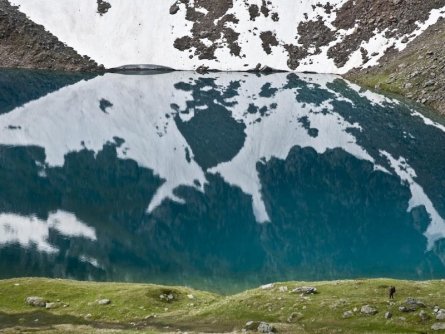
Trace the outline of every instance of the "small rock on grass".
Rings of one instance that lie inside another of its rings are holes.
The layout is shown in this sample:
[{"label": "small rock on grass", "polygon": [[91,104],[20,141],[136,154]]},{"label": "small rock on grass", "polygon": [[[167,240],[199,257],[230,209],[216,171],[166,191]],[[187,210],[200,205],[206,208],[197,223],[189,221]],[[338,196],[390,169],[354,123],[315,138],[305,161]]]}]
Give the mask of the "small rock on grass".
[{"label": "small rock on grass", "polygon": [[244,329],[249,331],[256,330],[258,328],[259,322],[253,321],[249,321],[245,324]]},{"label": "small rock on grass", "polygon": [[276,329],[271,325],[265,322],[260,322],[260,324],[258,326],[257,330],[259,333],[270,334],[276,332]]},{"label": "small rock on grass", "polygon": [[442,309],[438,310],[438,311],[436,315],[436,320],[441,320],[441,321],[445,320],[445,309]]},{"label": "small rock on grass", "polygon": [[378,310],[375,308],[369,305],[366,305],[362,306],[360,311],[362,314],[369,315],[374,315],[378,313]]},{"label": "small rock on grass", "polygon": [[345,311],[343,314],[343,318],[346,319],[353,317],[354,313],[351,311]]},{"label": "small rock on grass", "polygon": [[440,322],[442,323],[436,323],[431,326],[431,329],[435,331],[444,330],[445,330],[445,322]]},{"label": "small rock on grass", "polygon": [[107,299],[101,299],[97,301],[97,304],[100,305],[107,305],[111,304],[111,300]]},{"label": "small rock on grass", "polygon": [[391,319],[392,317],[392,313],[390,312],[386,312],[385,315],[385,319]]},{"label": "small rock on grass", "polygon": [[46,307],[46,305],[47,301],[43,298],[34,296],[30,296],[25,299],[26,304],[27,304],[34,307]]},{"label": "small rock on grass", "polygon": [[64,304],[60,302],[48,302],[47,304],[46,302],[45,308],[48,309],[54,309],[58,308],[65,307],[66,304]]},{"label": "small rock on grass", "polygon": [[293,293],[301,293],[307,295],[312,294],[316,294],[317,292],[317,288],[308,286],[301,286],[303,287],[298,287],[292,290]]}]

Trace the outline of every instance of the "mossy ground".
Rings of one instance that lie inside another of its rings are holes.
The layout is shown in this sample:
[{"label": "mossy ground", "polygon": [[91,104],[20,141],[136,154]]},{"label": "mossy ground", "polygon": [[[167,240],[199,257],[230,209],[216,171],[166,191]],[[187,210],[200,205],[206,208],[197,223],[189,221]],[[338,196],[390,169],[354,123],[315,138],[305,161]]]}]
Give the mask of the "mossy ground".
[{"label": "mossy ground", "polygon": [[[276,283],[272,289],[255,289],[229,296],[223,296],[182,287],[166,287],[154,285],[80,282],[74,281],[24,278],[0,281],[0,333],[151,333],[185,331],[190,332],[210,332],[214,333],[240,331],[248,320],[265,321],[273,324],[280,333],[427,333],[435,320],[432,314],[435,304],[445,308],[445,281],[412,282],[383,279],[308,283],[300,282]],[[403,313],[398,309],[408,297],[413,297],[423,301],[427,305],[425,311],[432,316],[430,320],[422,321],[417,312]],[[51,301],[60,301],[70,306],[49,310],[32,307],[24,303],[27,296],[39,296]],[[317,287],[319,294],[306,296],[291,292],[294,287],[308,285]],[[373,316],[361,315],[359,309],[367,303],[377,308],[379,312]],[[398,291],[394,302],[389,302],[387,292],[389,285],[395,285]],[[171,302],[160,300],[160,294],[173,293],[176,298]],[[343,319],[343,312],[358,309],[350,319]],[[100,306],[96,301],[103,298],[111,299],[111,304]],[[388,320],[383,316],[387,310],[393,312],[393,318]],[[287,291],[280,291],[280,287],[287,287]]]}]

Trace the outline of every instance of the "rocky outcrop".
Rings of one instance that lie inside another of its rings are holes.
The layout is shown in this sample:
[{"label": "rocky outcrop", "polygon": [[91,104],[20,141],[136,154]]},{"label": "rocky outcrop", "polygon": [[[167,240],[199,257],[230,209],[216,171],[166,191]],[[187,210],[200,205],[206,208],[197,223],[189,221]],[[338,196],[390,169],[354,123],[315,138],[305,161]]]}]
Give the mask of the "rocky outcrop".
[{"label": "rocky outcrop", "polygon": [[441,19],[412,42],[406,49],[401,52],[392,51],[379,61],[379,65],[373,67],[369,69],[359,70],[354,70],[347,75],[347,78],[362,85],[403,95],[413,100],[433,108],[445,115],[445,47],[445,19]]},{"label": "rocky outcrop", "polygon": [[83,71],[88,72],[101,70],[103,68],[88,57],[79,55],[73,48],[67,46],[50,33],[42,26],[35,23],[28,19],[25,14],[21,13],[18,8],[13,6],[6,0],[0,0],[0,68],[32,68],[71,71]]}]

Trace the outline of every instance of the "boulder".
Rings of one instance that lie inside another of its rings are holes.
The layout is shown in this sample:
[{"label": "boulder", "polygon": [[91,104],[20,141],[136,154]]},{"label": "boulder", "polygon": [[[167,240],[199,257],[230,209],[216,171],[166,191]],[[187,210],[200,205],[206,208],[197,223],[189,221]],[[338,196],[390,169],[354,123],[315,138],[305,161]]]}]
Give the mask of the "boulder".
[{"label": "boulder", "polygon": [[261,333],[270,334],[275,332],[276,331],[275,328],[271,325],[265,322],[260,322],[259,326],[258,324],[257,332]]},{"label": "boulder", "polygon": [[378,313],[378,310],[375,308],[369,305],[366,305],[362,306],[360,311],[362,314],[369,315],[374,315]]},{"label": "boulder", "polygon": [[436,316],[436,320],[440,320],[441,321],[445,320],[445,309],[441,309],[437,311]]},{"label": "boulder", "polygon": [[420,308],[424,308],[425,306],[425,304],[421,301],[411,297],[408,297],[405,302],[405,304],[399,307],[399,311],[407,313],[408,312],[412,312],[416,311]]},{"label": "boulder", "polygon": [[306,294],[304,295],[315,294],[317,293],[317,288],[308,286],[301,286],[303,287],[298,287],[292,290],[292,292],[297,293]]},{"label": "boulder", "polygon": [[441,330],[445,330],[445,322],[440,322],[442,323],[434,323],[431,327],[432,330],[437,331]]},{"label": "boulder", "polygon": [[391,319],[393,315],[392,314],[392,313],[388,311],[388,312],[385,313],[385,319]]},{"label": "boulder", "polygon": [[50,303],[46,303],[45,308],[48,309],[54,309],[64,307],[64,304],[60,302],[48,302]]},{"label": "boulder", "polygon": [[46,305],[47,301],[43,298],[34,296],[30,296],[25,299],[26,304],[27,304],[34,307],[46,307]]},{"label": "boulder", "polygon": [[244,328],[245,330],[250,331],[254,331],[254,330],[256,331],[259,325],[259,322],[255,321],[249,321],[245,324]]}]

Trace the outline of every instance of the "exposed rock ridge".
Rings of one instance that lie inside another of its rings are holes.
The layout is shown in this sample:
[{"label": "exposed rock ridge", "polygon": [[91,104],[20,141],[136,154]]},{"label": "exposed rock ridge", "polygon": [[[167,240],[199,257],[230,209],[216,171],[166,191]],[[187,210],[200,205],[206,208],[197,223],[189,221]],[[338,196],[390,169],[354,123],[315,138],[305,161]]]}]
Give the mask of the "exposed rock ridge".
[{"label": "exposed rock ridge", "polygon": [[61,42],[53,35],[42,26],[35,23],[28,19],[25,14],[21,13],[17,7],[13,6],[6,0],[0,0],[0,67],[7,68],[33,68],[72,71],[96,71],[103,68],[88,57],[79,55],[75,50]]}]

